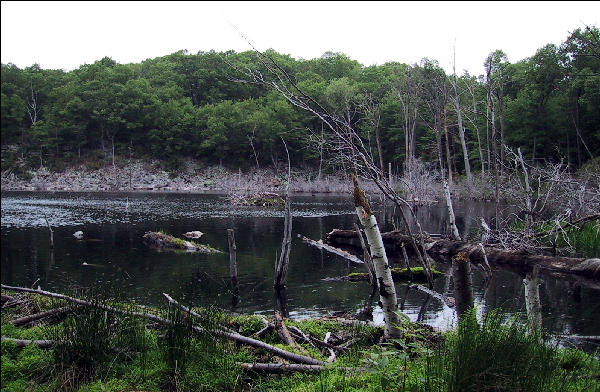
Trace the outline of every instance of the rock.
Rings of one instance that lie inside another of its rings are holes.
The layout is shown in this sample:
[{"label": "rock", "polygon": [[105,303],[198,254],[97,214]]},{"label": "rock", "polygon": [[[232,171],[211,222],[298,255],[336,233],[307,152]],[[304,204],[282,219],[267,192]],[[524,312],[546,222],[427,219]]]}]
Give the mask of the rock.
[{"label": "rock", "polygon": [[183,234],[184,237],[191,239],[197,239],[201,237],[204,233],[203,233],[199,231],[191,231]]}]

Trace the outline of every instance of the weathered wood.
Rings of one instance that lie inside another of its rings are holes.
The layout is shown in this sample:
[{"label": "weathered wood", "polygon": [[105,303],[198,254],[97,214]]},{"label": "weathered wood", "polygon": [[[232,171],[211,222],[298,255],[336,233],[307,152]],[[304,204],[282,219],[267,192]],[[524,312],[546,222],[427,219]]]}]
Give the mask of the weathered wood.
[{"label": "weathered wood", "polygon": [[463,314],[474,306],[474,300],[472,284],[470,261],[467,254],[461,252],[452,257],[452,275],[454,282],[454,294],[456,305],[456,309],[459,319],[460,319]]},{"label": "weathered wood", "polygon": [[49,231],[50,239],[50,248],[53,249],[54,247],[53,231],[48,220],[46,216],[44,214],[44,218],[46,222]]},{"label": "weathered wood", "polygon": [[234,230],[232,229],[227,229],[228,239],[229,253],[230,265],[230,276],[234,290],[236,291],[238,284],[237,263],[236,258],[236,252],[237,248],[236,246]]},{"label": "weathered wood", "polygon": [[538,278],[539,265],[535,265],[531,274],[528,273],[523,281],[525,293],[525,300],[528,323],[528,334],[540,333],[542,326],[542,312],[539,289],[539,285],[543,282]]},{"label": "weathered wood", "polygon": [[[327,362],[330,363],[334,362],[336,360],[336,356],[335,352],[332,348],[328,348],[329,353],[330,351],[330,356],[328,357]],[[331,332],[327,332],[325,337],[324,339],[324,343],[329,344],[329,340],[331,336]]]},{"label": "weathered wood", "polygon": [[[509,265],[528,269],[532,269],[534,265],[539,264],[541,270],[576,274],[595,279],[600,279],[600,258],[578,258],[537,255],[519,250],[511,250],[489,245],[484,247],[489,264],[498,265]],[[440,260],[445,261],[460,252],[466,252],[471,262],[476,264],[485,263],[484,255],[478,244],[469,243],[465,241],[458,241],[447,239],[434,240],[430,238],[425,240],[425,246],[429,254]],[[391,255],[401,255],[401,247],[403,243],[408,253],[415,254],[411,239],[398,231],[394,231],[381,234],[387,252]],[[333,246],[349,246],[356,250],[360,249],[357,236],[354,230],[335,230],[327,234],[326,242]]]},{"label": "weathered wood", "polygon": [[300,350],[301,348],[296,342],[290,333],[286,326],[280,311],[275,311],[274,316],[274,323],[275,329],[278,335],[285,344],[293,346],[296,349]]},{"label": "weathered wood", "polygon": [[291,248],[292,219],[290,201],[289,195],[285,201],[284,235],[282,241],[282,247],[279,260],[276,262],[275,271],[274,287],[279,288],[285,286],[285,284],[289,262],[289,256]]},{"label": "weathered wood", "polygon": [[452,201],[450,192],[448,182],[444,180],[443,185],[445,200],[448,213],[450,229],[451,233],[451,238],[455,240],[461,240],[458,229],[456,225],[455,218]]},{"label": "weathered wood", "polygon": [[[219,329],[206,331],[197,326],[193,325],[192,329],[197,332],[208,332],[215,335],[228,338],[242,344],[264,349],[282,358],[299,363],[319,365],[325,365],[325,362],[306,356],[290,352],[270,345],[261,341],[247,337],[234,332],[229,332],[223,329]],[[1,288],[6,290],[32,293],[53,298],[62,299],[71,302],[86,306],[97,307],[109,311],[121,314],[126,314],[135,317],[143,317],[155,322],[162,324],[169,324],[170,320],[148,313],[136,312],[132,312],[104,305],[93,304],[91,302],[57,293],[48,292],[46,291],[13,286],[1,285]]]},{"label": "weathered wood", "polygon": [[421,285],[411,285],[410,288],[414,288],[419,290],[439,300],[445,305],[451,308],[455,306],[455,301],[448,298],[440,294]]},{"label": "weathered wood", "polygon": [[339,371],[352,372],[362,372],[366,370],[365,368],[347,367],[335,367],[335,368],[322,365],[304,365],[296,364],[274,363],[240,363],[240,366],[246,370],[257,371],[265,373],[306,372],[310,373],[315,372],[319,372],[330,369],[334,369]]},{"label": "weathered wood", "polygon": [[408,257],[404,244],[402,244],[401,248],[403,256],[404,263],[407,270],[409,274],[409,279],[412,280],[413,280],[413,273],[410,267],[410,265]]},{"label": "weathered wood", "polygon": [[364,228],[367,239],[369,245],[378,283],[380,296],[380,304],[383,311],[385,323],[384,337],[387,339],[400,337],[402,332],[399,326],[398,306],[396,293],[388,259],[376,218],[372,211],[370,204],[364,192],[360,187],[357,177],[354,173],[352,176],[354,186],[353,195],[356,212],[359,219]]},{"label": "weathered wood", "polygon": [[24,325],[37,320],[43,319],[43,318],[55,315],[59,315],[70,312],[72,310],[67,307],[60,307],[62,308],[57,308],[27,316],[15,319],[10,322],[14,325],[19,326]]},{"label": "weathered wood", "polygon": [[319,249],[322,249],[337,255],[355,263],[362,264],[364,262],[358,258],[350,253],[345,251],[326,244],[320,241],[315,241],[304,236],[300,234],[297,234],[297,237],[301,239],[304,242]]},{"label": "weathered wood", "polygon": [[11,338],[2,336],[1,339],[2,342],[11,342],[15,344],[19,347],[24,347],[28,345],[32,344],[36,345],[41,348],[49,348],[53,347],[56,343],[55,341],[51,340],[28,340]]},{"label": "weathered wood", "polygon": [[377,288],[378,284],[372,258],[371,257],[362,235],[362,232],[358,224],[354,223],[354,227],[360,242],[363,253],[363,259],[369,278],[370,283],[373,288]]}]

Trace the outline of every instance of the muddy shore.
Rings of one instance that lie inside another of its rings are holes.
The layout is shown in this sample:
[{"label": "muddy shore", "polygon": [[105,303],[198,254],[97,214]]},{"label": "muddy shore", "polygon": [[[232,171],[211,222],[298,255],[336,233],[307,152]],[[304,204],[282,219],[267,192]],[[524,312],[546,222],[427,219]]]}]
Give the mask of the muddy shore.
[{"label": "muddy shore", "polygon": [[[193,162],[186,162],[181,169],[174,173],[162,170],[157,162],[146,162],[139,160],[129,164],[113,166],[106,166],[96,170],[90,170],[84,165],[70,167],[61,172],[52,172],[44,168],[28,172],[31,178],[25,179],[9,172],[1,172],[1,186],[3,191],[139,191],[205,192],[212,191],[231,193],[239,193],[261,191],[280,192],[286,189],[287,173],[277,173],[273,170],[265,169],[244,172],[231,170],[218,166],[205,167]],[[348,193],[352,191],[352,183],[342,175],[328,175],[318,179],[315,173],[304,171],[293,171],[290,187],[290,192]],[[371,192],[377,192],[375,184],[365,184]]]}]

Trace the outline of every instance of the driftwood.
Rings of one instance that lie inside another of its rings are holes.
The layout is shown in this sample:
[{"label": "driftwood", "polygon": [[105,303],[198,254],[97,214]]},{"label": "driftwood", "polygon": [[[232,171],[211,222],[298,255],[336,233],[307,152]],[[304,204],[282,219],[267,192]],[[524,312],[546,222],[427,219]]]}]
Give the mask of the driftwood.
[{"label": "driftwood", "polygon": [[71,309],[67,307],[63,307],[61,308],[57,308],[42,312],[12,320],[11,323],[16,326],[24,325],[34,321],[39,320],[43,318],[55,315],[61,315],[67,313],[71,311]]},{"label": "driftwood", "polygon": [[[197,332],[206,332],[233,340],[239,343],[255,347],[264,349],[280,357],[294,362],[315,365],[325,365],[325,362],[306,356],[290,352],[273,346],[258,340],[247,337],[234,332],[229,332],[222,329],[206,331],[197,326],[193,325],[192,329]],[[170,324],[169,320],[150,313],[134,312],[130,312],[120,309],[104,305],[93,304],[91,302],[57,293],[48,292],[46,291],[13,286],[1,285],[1,288],[5,290],[34,293],[40,295],[64,300],[86,306],[97,307],[102,309],[120,314],[126,314],[135,317],[142,317],[161,324]],[[181,306],[174,300],[175,304]]]},{"label": "driftwood", "polygon": [[285,344],[290,345],[296,349],[301,351],[301,347],[298,345],[285,324],[281,312],[275,310],[274,318],[275,324],[274,322],[275,329],[278,335]]},{"label": "driftwood", "polygon": [[2,342],[11,342],[15,344],[19,347],[24,347],[28,345],[32,344],[36,345],[41,348],[49,348],[53,347],[56,343],[55,341],[51,340],[27,340],[11,338],[2,336],[1,339]]},{"label": "driftwood", "polygon": [[455,302],[448,298],[443,296],[440,294],[421,285],[411,285],[410,288],[415,288],[439,300],[444,304],[449,307],[453,307],[455,306]]},{"label": "driftwood", "polygon": [[[362,264],[364,262],[358,258],[350,253],[340,249],[334,247],[319,241],[315,241],[304,236],[300,234],[296,235],[304,242],[319,249],[322,249],[337,255],[355,263]],[[358,242],[358,236],[356,236],[357,240]]]},{"label": "driftwood", "polygon": [[239,365],[244,369],[254,371],[258,371],[266,373],[302,372],[320,372],[324,370],[336,370],[348,372],[361,372],[366,370],[365,368],[349,367],[335,367],[320,365],[305,365],[295,364],[273,363],[240,363]]},{"label": "driftwood", "polygon": [[[216,335],[226,337],[239,343],[259,348],[261,348],[285,359],[300,363],[318,365],[324,365],[325,362],[306,356],[289,352],[255,339],[244,336],[236,332],[220,327],[224,329],[207,331]],[[180,304],[165,293],[162,294],[164,295],[170,303],[174,304],[195,317],[199,316],[188,308]],[[203,330],[197,326],[193,326],[194,329],[200,332]]]},{"label": "driftwood", "polygon": [[[508,265],[530,269],[538,263],[541,270],[576,274],[595,279],[600,279],[600,258],[589,258],[591,259],[536,255],[523,251],[509,250],[489,245],[484,247],[489,264],[500,265]],[[425,240],[425,244],[428,254],[444,261],[461,252],[468,254],[469,260],[474,264],[485,263],[485,258],[480,245],[466,242],[447,239],[434,240],[430,238]],[[401,248],[403,243],[408,254],[416,255],[410,237],[397,231],[382,233],[382,238],[387,251],[391,255],[398,256],[402,254]],[[327,234],[326,242],[333,246],[345,246],[353,249],[358,252],[361,248],[355,230],[335,230]]]}]

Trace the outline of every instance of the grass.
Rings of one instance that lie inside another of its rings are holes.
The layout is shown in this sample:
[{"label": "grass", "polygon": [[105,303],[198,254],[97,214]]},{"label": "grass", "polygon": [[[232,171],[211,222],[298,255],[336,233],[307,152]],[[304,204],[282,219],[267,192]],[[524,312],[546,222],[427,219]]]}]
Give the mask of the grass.
[{"label": "grass", "polygon": [[[88,300],[95,301],[98,306],[84,309],[76,307],[70,317],[55,324],[25,328],[14,326],[8,321],[19,314],[16,310],[2,309],[2,335],[17,338],[38,339],[51,337],[64,342],[49,350],[31,346],[19,349],[13,342],[2,342],[2,391],[167,391],[433,391],[555,391],[566,392],[599,390],[600,365],[598,359],[579,350],[560,349],[544,341],[544,336],[526,334],[526,326],[493,312],[479,322],[474,311],[466,313],[456,330],[442,336],[426,326],[417,325],[402,317],[403,337],[380,345],[381,329],[365,326],[349,326],[334,320],[315,319],[285,322],[321,340],[328,331],[337,336],[356,339],[350,350],[339,353],[336,363],[332,368],[318,374],[300,374],[268,375],[242,371],[237,362],[275,362],[280,360],[263,350],[253,349],[203,333],[191,332],[191,318],[176,307],[164,308],[160,314],[171,322],[167,325],[152,325],[143,319],[105,313],[99,305],[122,306],[114,298],[96,293],[89,295]],[[202,317],[193,321],[207,331],[222,323],[248,337],[265,325],[256,315],[233,316],[223,314],[218,308],[197,309]],[[291,351],[291,347],[281,344],[276,334],[271,331],[262,340]],[[329,355],[301,342],[304,348],[315,358],[324,359]],[[363,371],[351,373],[336,370],[337,366],[362,367]],[[44,301],[40,307],[62,306]]]}]

